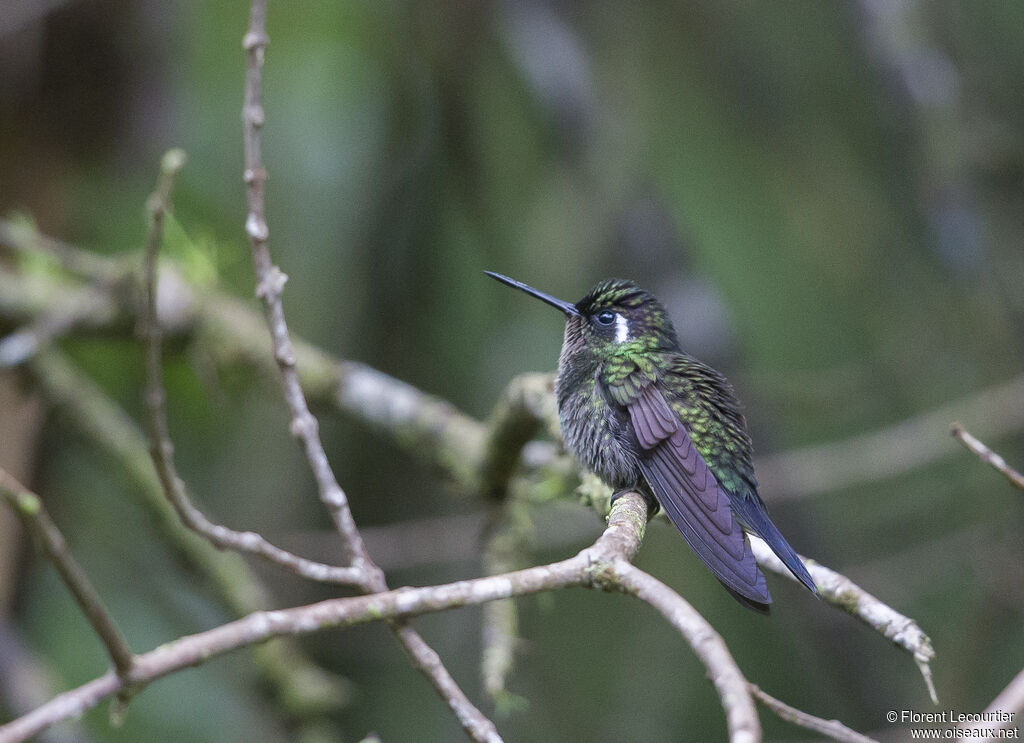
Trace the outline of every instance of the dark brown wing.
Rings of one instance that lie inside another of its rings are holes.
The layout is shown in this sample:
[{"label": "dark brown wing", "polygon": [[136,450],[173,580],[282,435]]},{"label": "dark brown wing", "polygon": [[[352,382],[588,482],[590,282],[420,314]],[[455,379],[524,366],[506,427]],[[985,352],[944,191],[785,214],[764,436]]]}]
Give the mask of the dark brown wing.
[{"label": "dark brown wing", "polygon": [[642,449],[640,460],[642,471],[656,499],[694,552],[723,584],[742,602],[755,609],[766,610],[771,601],[764,578],[758,568],[747,539],[731,508],[729,495],[720,485],[692,442],[685,427],[669,406],[655,384],[648,384],[631,396],[625,404],[633,430]]}]

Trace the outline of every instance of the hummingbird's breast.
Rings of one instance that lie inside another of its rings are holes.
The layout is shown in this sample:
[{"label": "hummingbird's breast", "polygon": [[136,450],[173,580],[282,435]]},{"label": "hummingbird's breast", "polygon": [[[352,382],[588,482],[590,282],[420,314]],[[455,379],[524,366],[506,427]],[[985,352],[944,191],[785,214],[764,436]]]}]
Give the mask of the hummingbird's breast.
[{"label": "hummingbird's breast", "polygon": [[637,457],[638,443],[627,423],[626,412],[617,409],[607,401],[601,392],[595,375],[573,380],[573,375],[560,372],[555,384],[560,424],[565,445],[584,465],[615,489],[635,488],[643,482]]}]

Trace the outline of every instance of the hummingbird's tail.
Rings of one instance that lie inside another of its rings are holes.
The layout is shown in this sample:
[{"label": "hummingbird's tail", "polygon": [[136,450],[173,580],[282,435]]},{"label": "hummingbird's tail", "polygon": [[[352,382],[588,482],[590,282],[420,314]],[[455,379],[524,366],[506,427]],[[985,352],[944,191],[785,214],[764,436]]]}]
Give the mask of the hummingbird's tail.
[{"label": "hummingbird's tail", "polygon": [[764,615],[770,615],[770,604],[756,601],[745,596],[736,591],[725,583],[720,581],[723,587],[740,603],[747,608]]},{"label": "hummingbird's tail", "polygon": [[800,558],[773,523],[762,500],[756,493],[745,495],[730,494],[731,505],[736,516],[747,529],[765,541],[796,578],[817,596],[818,592],[815,582]]}]

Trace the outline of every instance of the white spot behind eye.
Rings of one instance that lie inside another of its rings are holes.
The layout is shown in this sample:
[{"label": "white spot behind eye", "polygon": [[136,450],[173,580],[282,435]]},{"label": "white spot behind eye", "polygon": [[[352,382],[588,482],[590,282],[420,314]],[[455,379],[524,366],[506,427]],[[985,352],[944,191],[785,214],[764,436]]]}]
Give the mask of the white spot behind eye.
[{"label": "white spot behind eye", "polygon": [[622,343],[628,340],[629,334],[629,327],[628,320],[620,313],[616,313],[615,318],[615,329],[616,327],[615,340],[618,343]]}]

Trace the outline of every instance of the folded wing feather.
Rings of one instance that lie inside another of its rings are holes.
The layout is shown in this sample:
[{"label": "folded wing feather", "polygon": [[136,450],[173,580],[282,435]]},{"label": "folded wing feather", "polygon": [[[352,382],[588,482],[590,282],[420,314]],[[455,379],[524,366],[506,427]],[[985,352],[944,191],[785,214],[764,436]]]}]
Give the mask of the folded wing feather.
[{"label": "folded wing feather", "polygon": [[643,450],[640,458],[641,468],[653,494],[693,551],[729,590],[764,610],[771,601],[764,578],[757,566],[742,528],[732,512],[729,495],[720,485],[694,445],[685,427],[654,384],[647,384],[626,403],[631,426]]}]

